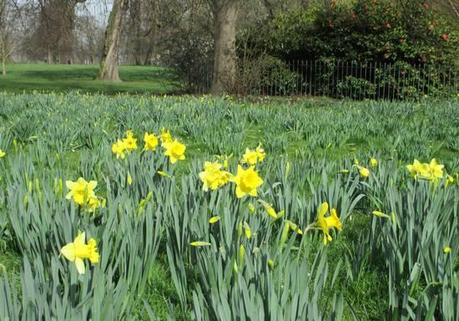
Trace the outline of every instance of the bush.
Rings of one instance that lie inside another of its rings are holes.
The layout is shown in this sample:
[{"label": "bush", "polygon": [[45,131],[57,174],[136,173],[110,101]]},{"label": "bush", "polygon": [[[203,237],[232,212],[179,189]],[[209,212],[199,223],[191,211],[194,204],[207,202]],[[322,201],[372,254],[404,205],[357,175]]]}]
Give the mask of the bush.
[{"label": "bush", "polygon": [[294,94],[297,90],[299,86],[298,82],[299,78],[297,74],[289,69],[289,67],[286,63],[279,59],[271,56],[262,56],[252,60],[245,61],[241,64],[239,80],[236,85],[235,89],[238,93],[245,94],[279,95],[285,95]]},{"label": "bush", "polygon": [[[280,13],[271,20],[240,33],[238,43],[240,56],[256,58],[265,54],[275,57],[288,64],[295,60],[318,61],[326,66],[325,74],[313,75],[312,78],[321,80],[332,77],[337,60],[355,64],[369,63],[390,66],[389,70],[385,71],[382,87],[386,87],[394,97],[401,98],[423,95],[427,93],[442,94],[449,91],[450,76],[445,74],[458,69],[459,36],[453,27],[435,13],[427,2],[416,0],[397,1],[385,0],[378,1],[370,0],[357,0],[351,3],[332,1],[323,5],[313,5],[306,9],[299,9],[285,13]],[[339,91],[346,92],[347,88],[357,86],[369,95],[375,90],[371,84],[375,79],[373,74],[370,78],[350,73],[340,80],[340,88],[318,88],[318,93],[323,94]],[[418,79],[412,83],[427,85],[419,87],[399,81],[397,71],[409,73]],[[402,84],[407,87],[399,88]]]}]

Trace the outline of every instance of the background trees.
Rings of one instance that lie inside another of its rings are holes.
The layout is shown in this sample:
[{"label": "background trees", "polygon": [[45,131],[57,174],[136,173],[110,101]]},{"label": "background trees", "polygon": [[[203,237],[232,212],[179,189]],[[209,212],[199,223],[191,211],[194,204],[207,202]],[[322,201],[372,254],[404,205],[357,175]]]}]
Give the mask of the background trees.
[{"label": "background trees", "polygon": [[193,83],[213,81],[212,88],[214,92],[221,92],[238,86],[242,69],[255,63],[273,65],[298,59],[333,59],[393,62],[401,61],[411,64],[456,59],[459,29],[459,0],[382,0],[378,1],[362,0],[349,0],[343,1],[325,0],[115,0],[0,0],[2,10],[0,25],[4,61],[37,61],[51,63],[103,63],[99,78],[117,80],[116,63],[142,65],[164,65],[172,67],[186,79]]}]

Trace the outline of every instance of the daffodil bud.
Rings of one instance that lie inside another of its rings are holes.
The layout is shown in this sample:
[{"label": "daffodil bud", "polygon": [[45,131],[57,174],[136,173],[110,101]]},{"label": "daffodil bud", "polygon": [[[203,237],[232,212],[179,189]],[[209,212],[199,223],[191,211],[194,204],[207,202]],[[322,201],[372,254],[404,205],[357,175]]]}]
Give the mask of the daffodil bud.
[{"label": "daffodil bud", "polygon": [[244,265],[246,252],[245,247],[241,244],[239,248],[239,265],[242,267]]}]

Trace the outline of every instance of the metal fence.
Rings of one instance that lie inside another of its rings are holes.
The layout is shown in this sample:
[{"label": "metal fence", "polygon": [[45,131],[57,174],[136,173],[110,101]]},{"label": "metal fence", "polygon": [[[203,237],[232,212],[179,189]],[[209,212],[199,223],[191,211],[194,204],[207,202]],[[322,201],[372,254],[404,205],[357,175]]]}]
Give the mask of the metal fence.
[{"label": "metal fence", "polygon": [[[415,99],[426,96],[454,96],[459,94],[459,71],[454,65],[391,63],[368,62],[330,61],[323,60],[309,61],[295,61],[283,62],[276,60],[268,64],[255,61],[243,63],[239,70],[236,80],[229,90],[240,95],[291,96],[326,96],[338,98],[402,100],[407,99]],[[210,70],[205,68],[201,68],[192,72],[193,76],[188,79],[189,90],[194,93],[207,93],[210,89],[212,78]]]}]

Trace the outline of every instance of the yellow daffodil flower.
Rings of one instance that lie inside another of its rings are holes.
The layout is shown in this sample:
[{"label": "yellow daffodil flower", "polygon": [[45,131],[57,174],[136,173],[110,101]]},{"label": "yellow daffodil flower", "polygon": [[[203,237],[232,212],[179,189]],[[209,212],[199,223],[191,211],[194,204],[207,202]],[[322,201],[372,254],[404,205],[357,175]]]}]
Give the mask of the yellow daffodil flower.
[{"label": "yellow daffodil flower", "polygon": [[426,166],[415,159],[413,163],[406,166],[407,169],[412,176],[412,177],[416,179],[420,176],[424,176],[427,175],[428,170]]},{"label": "yellow daffodil flower", "polygon": [[0,158],[1,158],[5,157],[6,153],[1,149],[0,150]]},{"label": "yellow daffodil flower", "polygon": [[210,218],[208,222],[210,223],[208,224],[214,224],[218,222],[221,218],[220,216],[214,216]]},{"label": "yellow daffodil flower", "polygon": [[99,198],[95,196],[94,197],[90,197],[87,204],[88,210],[91,212],[95,211],[97,208],[101,207],[105,207],[106,200],[102,198]]},{"label": "yellow daffodil flower", "polygon": [[247,239],[251,239],[252,235],[252,232],[250,227],[247,222],[244,222],[243,226],[244,228],[244,232]]},{"label": "yellow daffodil flower", "polygon": [[436,159],[432,159],[430,163],[420,163],[416,158],[412,164],[406,166],[406,167],[414,179],[420,179],[427,180],[435,182],[442,178],[444,174],[443,172],[444,166],[438,163]]},{"label": "yellow daffodil flower", "polygon": [[163,128],[162,130],[161,128],[160,140],[161,138],[161,144],[163,145],[169,143],[173,141],[172,135],[170,134],[169,130]]},{"label": "yellow daffodil flower", "polygon": [[215,162],[205,162],[204,167],[204,171],[200,172],[199,175],[200,180],[203,182],[203,190],[208,192],[209,188],[215,190],[223,186],[228,183],[231,178],[231,174],[228,172],[222,170],[222,164]]},{"label": "yellow daffodil flower", "polygon": [[247,195],[253,196],[257,196],[257,188],[263,184],[263,180],[261,178],[255,170],[253,166],[252,166],[247,169],[243,169],[242,166],[238,165],[237,174],[233,179],[236,184],[236,197],[241,198]]},{"label": "yellow daffodil flower", "polygon": [[258,162],[260,162],[264,161],[264,160],[266,156],[265,150],[263,149],[261,144],[259,144],[256,149],[257,150],[255,150],[257,154]]},{"label": "yellow daffodil flower", "polygon": [[263,161],[265,157],[265,153],[263,148],[262,148],[260,144],[255,150],[251,150],[247,147],[246,150],[242,158],[241,162],[242,164],[255,165],[262,162]]},{"label": "yellow daffodil flower", "polygon": [[173,141],[162,145],[166,148],[165,155],[168,156],[171,163],[174,164],[179,160],[184,160],[185,156],[186,146],[178,141],[179,140],[175,140]]},{"label": "yellow daffodil flower", "polygon": [[324,202],[319,206],[318,211],[316,224],[322,231],[324,236],[323,241],[325,245],[332,240],[332,238],[329,232],[330,229],[335,228],[339,231],[343,230],[342,229],[342,224],[339,218],[335,209],[331,209],[330,216],[325,217],[328,211],[329,207],[328,203]]},{"label": "yellow daffodil flower", "polygon": [[65,182],[67,187],[70,190],[65,197],[68,199],[73,199],[74,202],[79,205],[85,205],[91,198],[95,197],[94,189],[97,185],[97,181],[91,181],[87,182],[84,178],[80,177],[77,181],[74,182],[69,180]]},{"label": "yellow daffodil flower", "polygon": [[359,166],[359,172],[360,176],[364,178],[368,178],[370,175],[370,170],[368,168],[362,167]]},{"label": "yellow daffodil flower", "polygon": [[126,132],[126,136],[123,140],[124,143],[127,151],[132,151],[137,149],[137,140],[131,130],[129,130]]},{"label": "yellow daffodil flower", "polygon": [[79,233],[72,243],[69,243],[63,247],[62,247],[60,251],[63,256],[68,260],[75,263],[75,265],[79,274],[85,274],[85,268],[84,259],[88,259],[93,264],[98,264],[100,256],[98,252],[96,239],[91,238],[86,245],[85,242],[85,232],[79,232]]},{"label": "yellow daffodil flower", "polygon": [[144,137],[144,150],[150,151],[154,151],[156,148],[158,144],[158,139],[155,134],[150,134],[147,132],[145,132]]},{"label": "yellow daffodil flower", "polygon": [[446,254],[447,254],[451,253],[452,249],[450,246],[445,246],[443,249],[443,253]]},{"label": "yellow daffodil flower", "polygon": [[118,159],[120,158],[123,159],[125,158],[125,152],[127,151],[127,147],[124,141],[122,140],[117,140],[117,142],[112,145],[112,153],[115,154]]},{"label": "yellow daffodil flower", "polygon": [[436,181],[442,178],[443,178],[444,172],[443,174],[444,165],[440,164],[435,160],[437,159],[432,159],[429,165],[428,169],[429,167],[430,178],[431,180]]},{"label": "yellow daffodil flower", "polygon": [[374,168],[378,166],[378,160],[374,158],[371,158],[370,161],[370,166]]},{"label": "yellow daffodil flower", "polygon": [[132,185],[133,181],[132,176],[131,177],[130,173],[128,173],[127,178],[127,183],[128,185]]}]

